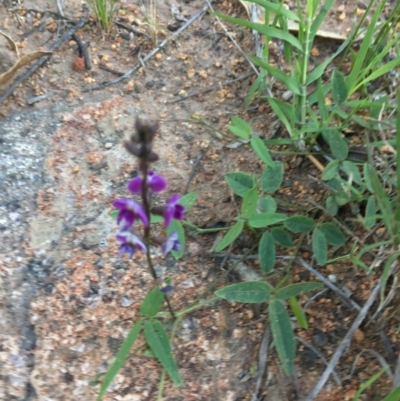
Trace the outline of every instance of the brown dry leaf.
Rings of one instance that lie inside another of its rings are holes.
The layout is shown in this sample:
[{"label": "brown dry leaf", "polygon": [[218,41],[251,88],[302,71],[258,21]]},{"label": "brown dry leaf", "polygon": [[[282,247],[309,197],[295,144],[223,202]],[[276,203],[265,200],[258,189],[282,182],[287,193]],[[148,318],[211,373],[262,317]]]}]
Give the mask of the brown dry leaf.
[{"label": "brown dry leaf", "polygon": [[53,54],[53,52],[45,51],[36,51],[25,55],[18,60],[14,65],[14,66],[4,73],[0,75],[0,86],[5,84],[11,81],[18,70],[23,67],[35,60],[40,58],[44,56],[48,56]]},{"label": "brown dry leaf", "polygon": [[11,37],[6,34],[2,31],[0,29],[0,34],[6,39],[12,48],[16,53],[16,54],[19,59],[19,53],[18,48],[16,44]]}]

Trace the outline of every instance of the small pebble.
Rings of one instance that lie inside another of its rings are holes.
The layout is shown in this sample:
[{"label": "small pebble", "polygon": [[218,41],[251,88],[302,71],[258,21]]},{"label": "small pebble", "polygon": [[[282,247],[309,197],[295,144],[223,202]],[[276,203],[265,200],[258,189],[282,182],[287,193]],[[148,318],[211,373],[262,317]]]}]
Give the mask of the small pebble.
[{"label": "small pebble", "polygon": [[325,333],[320,330],[315,330],[314,335],[313,333],[312,340],[313,342],[316,346],[321,347],[325,345],[328,341],[328,337]]},{"label": "small pebble", "polygon": [[108,142],[104,145],[105,149],[111,149],[113,145],[112,144],[111,142]]}]

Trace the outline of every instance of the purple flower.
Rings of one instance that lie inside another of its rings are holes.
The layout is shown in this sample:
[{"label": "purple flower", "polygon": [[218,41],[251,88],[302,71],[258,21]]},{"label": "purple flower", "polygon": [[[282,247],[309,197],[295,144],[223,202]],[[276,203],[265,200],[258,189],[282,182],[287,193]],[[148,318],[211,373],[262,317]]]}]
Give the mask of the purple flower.
[{"label": "purple flower", "polygon": [[168,227],[171,222],[173,218],[180,220],[182,221],[185,208],[181,205],[179,203],[180,197],[178,194],[174,194],[168,201],[163,213],[165,226]]},{"label": "purple flower", "polygon": [[147,251],[147,249],[141,238],[130,231],[121,231],[116,234],[116,238],[121,244],[119,248],[119,253],[127,253],[131,258],[136,250]]},{"label": "purple flower", "polygon": [[148,218],[145,211],[141,205],[133,200],[128,198],[120,198],[113,201],[113,206],[120,211],[117,218],[117,222],[123,229],[132,226],[135,220],[136,219],[140,219],[146,227],[149,223]]},{"label": "purple flower", "polygon": [[168,254],[171,250],[178,251],[180,250],[181,245],[178,239],[178,235],[177,231],[172,231],[170,235],[168,237],[165,242],[162,246],[162,251],[164,255]]},{"label": "purple flower", "polygon": [[[160,175],[156,174],[152,171],[148,171],[147,182],[150,188],[153,193],[157,193],[162,191],[166,189],[167,185],[167,181]],[[142,178],[139,176],[130,181],[128,185],[128,190],[135,194],[141,194],[142,182]]]}]

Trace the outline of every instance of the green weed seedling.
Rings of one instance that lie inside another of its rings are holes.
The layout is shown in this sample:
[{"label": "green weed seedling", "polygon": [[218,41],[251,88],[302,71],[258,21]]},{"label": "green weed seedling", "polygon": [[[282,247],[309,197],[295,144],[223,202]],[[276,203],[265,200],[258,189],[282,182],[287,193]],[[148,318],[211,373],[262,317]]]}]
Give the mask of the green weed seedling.
[{"label": "green weed seedling", "polygon": [[95,14],[97,20],[103,28],[107,31],[109,31],[112,25],[112,22],[117,9],[118,0],[88,0],[88,4],[92,9]]}]

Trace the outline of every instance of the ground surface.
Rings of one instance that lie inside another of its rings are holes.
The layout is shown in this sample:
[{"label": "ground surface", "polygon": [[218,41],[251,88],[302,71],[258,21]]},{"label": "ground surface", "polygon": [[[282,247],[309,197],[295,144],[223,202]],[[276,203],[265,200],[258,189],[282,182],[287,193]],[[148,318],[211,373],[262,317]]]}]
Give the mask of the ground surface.
[{"label": "ground surface", "polygon": [[[131,133],[135,118],[161,121],[156,146],[161,158],[154,168],[169,179],[169,193],[184,192],[193,168],[197,166],[189,188],[198,192],[200,198],[186,218],[201,227],[230,225],[238,207],[224,182],[224,173],[236,170],[259,172],[262,166],[246,147],[230,148],[233,138],[219,139],[214,132],[195,122],[202,118],[225,132],[232,115],[241,114],[264,139],[283,132],[267,106],[257,104],[243,115],[243,105],[253,76],[181,101],[185,96],[248,74],[251,70],[246,61],[212,16],[204,15],[170,42],[129,79],[99,91],[82,91],[116,78],[116,72],[126,72],[155,47],[148,37],[136,33],[131,37],[123,30],[114,29],[108,34],[91,22],[78,32],[81,39],[90,43],[91,71],[81,68],[75,41],[67,41],[54,54],[50,62],[19,87],[0,106],[1,173],[0,204],[0,226],[2,237],[0,248],[0,400],[94,400],[98,390],[95,378],[105,371],[139,313],[138,306],[153,282],[140,255],[131,260],[118,257],[114,221],[108,216],[113,198],[126,195],[126,183],[136,172],[136,165],[120,144]],[[189,315],[180,325],[174,345],[174,351],[184,382],[180,390],[167,383],[164,400],[250,400],[257,370],[258,351],[265,328],[266,310],[246,305],[231,305],[221,302]],[[189,304],[218,278],[222,284],[241,280],[240,274],[226,276],[220,261],[210,250],[217,236],[213,235],[188,237],[184,257],[176,262],[171,256],[164,259],[154,250],[157,272],[174,279],[176,289],[171,303],[178,309]],[[48,47],[64,29],[64,24],[46,10],[58,12],[55,1],[4,2],[0,3],[0,29],[19,42],[24,34],[36,27],[22,43],[21,54]],[[379,363],[367,352],[354,364],[356,356],[363,350],[371,349],[393,362],[394,356],[390,347],[397,339],[394,327],[386,327],[388,345],[384,348],[377,328],[366,327],[358,332],[351,349],[336,367],[343,385],[329,382],[318,400],[349,400],[361,383],[379,370]],[[314,345],[328,360],[356,315],[329,292],[308,305],[309,331],[297,330],[297,334]],[[306,395],[325,367],[317,355],[300,343],[298,352],[296,381],[284,376],[274,351],[270,351],[267,376],[261,392],[270,400],[294,400]],[[107,393],[105,400],[155,400],[161,371],[156,361],[142,354],[142,341],[135,349]],[[286,169],[285,185],[278,195],[289,202],[300,203],[310,196],[321,203],[325,192],[307,176],[320,174],[312,164],[298,157],[288,157],[284,159]],[[341,286],[355,292],[354,299],[362,305],[369,295],[371,279],[347,265],[337,264],[320,269],[326,275],[335,273]],[[172,34],[167,28],[178,25],[167,3],[159,2],[157,13],[157,44]],[[344,35],[351,24],[352,6],[344,3],[344,7],[331,13],[326,30],[335,28]],[[144,12],[137,3],[124,2],[118,20],[127,24],[144,19]],[[79,1],[68,1],[63,8],[65,16],[76,21],[91,14]],[[229,26],[228,30],[248,54],[252,52],[252,37],[249,31]],[[0,38],[0,74],[14,63],[15,55]],[[382,380],[367,393],[365,400],[380,400],[391,386],[384,375]],[[231,15],[246,16],[240,3],[217,2],[216,9]],[[204,6],[203,1],[178,2],[182,13],[188,19]],[[338,44],[327,41],[318,43],[314,53],[317,63]],[[315,279],[299,266],[294,266],[293,282]],[[233,251],[240,254],[253,245],[250,239],[242,235]],[[310,262],[310,250],[306,241],[299,251]],[[30,98],[50,93],[51,97],[27,105]],[[152,30],[145,26],[132,25],[151,36]],[[279,61],[279,48],[273,43],[271,48]],[[272,89],[279,97],[282,89],[277,85]],[[299,299],[305,305],[308,297]]]}]

